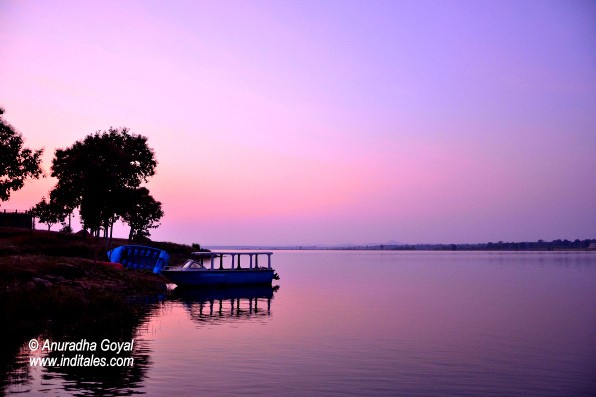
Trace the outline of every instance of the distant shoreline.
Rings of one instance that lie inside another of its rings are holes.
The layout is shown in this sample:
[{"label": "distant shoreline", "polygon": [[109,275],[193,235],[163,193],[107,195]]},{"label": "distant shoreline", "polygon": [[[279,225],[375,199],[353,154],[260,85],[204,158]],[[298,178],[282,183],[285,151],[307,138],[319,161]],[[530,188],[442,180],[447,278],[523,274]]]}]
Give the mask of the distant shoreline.
[{"label": "distant shoreline", "polygon": [[238,249],[242,250],[247,249],[286,250],[325,250],[348,251],[538,251],[562,251],[583,252],[587,251],[596,252],[596,239],[591,239],[581,240],[577,239],[573,241],[567,240],[554,240],[549,242],[541,240],[534,242],[496,242],[469,244],[381,244],[359,245],[282,245],[278,246],[272,245],[214,245],[208,247],[214,249]]}]

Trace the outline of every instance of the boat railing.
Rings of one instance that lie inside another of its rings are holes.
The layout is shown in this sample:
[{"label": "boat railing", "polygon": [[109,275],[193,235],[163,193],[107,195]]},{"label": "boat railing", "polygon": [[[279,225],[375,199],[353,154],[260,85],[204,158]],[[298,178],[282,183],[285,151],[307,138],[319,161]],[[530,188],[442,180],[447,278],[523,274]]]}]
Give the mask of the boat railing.
[{"label": "boat railing", "polygon": [[[198,258],[202,261],[206,259],[209,263],[209,268],[212,270],[218,269],[222,270],[225,269],[224,264],[224,257],[231,257],[231,265],[227,268],[236,270],[241,269],[260,269],[264,268],[268,269],[272,269],[271,256],[274,252],[262,251],[244,251],[240,252],[234,251],[213,251],[209,252],[193,252],[191,255]],[[259,257],[264,255],[267,256],[267,266],[259,266]],[[248,260],[248,267],[242,267],[242,263],[246,266],[246,260]],[[216,267],[216,262],[218,262],[218,267]],[[244,262],[241,260],[244,256]]]}]

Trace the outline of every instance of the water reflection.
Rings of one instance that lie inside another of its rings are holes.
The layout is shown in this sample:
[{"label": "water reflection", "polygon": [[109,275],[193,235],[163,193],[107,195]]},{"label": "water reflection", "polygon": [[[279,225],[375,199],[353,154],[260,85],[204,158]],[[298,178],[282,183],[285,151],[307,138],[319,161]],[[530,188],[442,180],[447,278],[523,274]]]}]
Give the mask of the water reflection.
[{"label": "water reflection", "polygon": [[[152,364],[150,344],[138,337],[143,333],[142,325],[159,309],[160,303],[145,303],[157,299],[153,297],[128,305],[116,305],[111,312],[105,313],[105,306],[98,311],[88,306],[82,311],[73,310],[44,316],[40,313],[23,311],[3,311],[0,315],[2,324],[11,324],[10,328],[5,330],[6,337],[2,340],[0,352],[0,395],[19,393],[46,392],[62,394],[115,396],[137,392],[145,380],[148,369]],[[32,351],[29,342],[36,339],[42,347],[46,340],[59,343],[85,341],[96,344],[95,348],[71,351],[67,349],[48,351],[41,348]],[[101,342],[106,339],[116,342],[128,342],[135,340],[130,350],[117,352],[105,351],[101,348]],[[56,365],[32,365],[30,360],[35,358],[56,359]],[[129,360],[130,365],[108,366],[112,359]],[[98,360],[105,359],[106,366],[89,364],[93,359]]]},{"label": "water reflection", "polygon": [[174,290],[174,298],[183,304],[192,320],[201,325],[208,323],[213,324],[231,320],[257,320],[270,316],[272,302],[275,293],[279,290],[279,286],[253,286],[248,287],[207,288],[195,289],[184,289],[178,288]]},{"label": "water reflection", "polygon": [[[54,312],[53,323],[27,329],[26,322],[16,330],[5,325],[5,331],[13,334],[10,345],[0,344],[0,353],[9,356],[10,370],[3,363],[1,377],[11,375],[10,385],[0,390],[0,395],[21,392],[56,395],[238,395],[374,395],[378,396],[481,395],[595,395],[594,371],[596,314],[596,254],[496,253],[282,252],[283,292],[280,296],[276,288],[175,290],[170,298],[158,304],[147,304],[141,313],[100,318],[83,313],[63,317]],[[102,372],[28,367],[28,351],[23,348],[30,337],[73,337],[135,339],[135,367]],[[0,306],[0,323],[15,325],[1,313],[11,306]],[[90,320],[70,322],[66,319],[84,316]],[[17,311],[25,311],[21,301]]]},{"label": "water reflection", "polygon": [[[158,297],[126,298],[129,306],[114,306],[114,313],[107,312],[103,306],[101,311],[89,310],[74,310],[58,313],[53,311],[44,316],[36,312],[31,316],[26,310],[0,311],[0,320],[4,324],[12,324],[0,346],[0,395],[40,393],[79,395],[79,396],[96,395],[112,396],[144,393],[154,361],[165,358],[155,354],[150,326],[153,319],[164,318],[177,304],[185,312],[196,327],[242,321],[257,323],[271,317],[273,297],[280,287],[259,286],[210,289],[175,289],[169,299]],[[42,344],[47,340],[55,342],[75,342],[83,340],[98,345],[92,350],[32,351],[28,342],[33,339]],[[104,339],[117,342],[135,341],[130,351],[115,352],[103,351],[100,346]],[[111,366],[87,365],[81,359],[104,359],[107,364],[111,359],[132,360],[130,365]],[[56,359],[56,361],[69,364],[30,366],[30,358]],[[24,307],[25,303],[18,301],[15,307]],[[174,328],[168,327],[168,332],[177,332]]]}]

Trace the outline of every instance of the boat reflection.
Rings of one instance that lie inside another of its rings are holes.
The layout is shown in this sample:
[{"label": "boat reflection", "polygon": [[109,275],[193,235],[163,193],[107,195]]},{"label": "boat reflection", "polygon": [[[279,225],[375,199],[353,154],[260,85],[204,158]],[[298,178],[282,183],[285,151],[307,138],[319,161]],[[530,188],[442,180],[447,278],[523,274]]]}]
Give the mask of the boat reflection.
[{"label": "boat reflection", "polygon": [[279,290],[279,286],[252,286],[217,288],[202,288],[198,289],[184,288],[176,288],[173,293],[173,298],[179,301],[186,307],[192,320],[200,324],[210,323],[214,324],[224,320],[248,320],[263,319],[271,315],[271,306],[275,293]]}]

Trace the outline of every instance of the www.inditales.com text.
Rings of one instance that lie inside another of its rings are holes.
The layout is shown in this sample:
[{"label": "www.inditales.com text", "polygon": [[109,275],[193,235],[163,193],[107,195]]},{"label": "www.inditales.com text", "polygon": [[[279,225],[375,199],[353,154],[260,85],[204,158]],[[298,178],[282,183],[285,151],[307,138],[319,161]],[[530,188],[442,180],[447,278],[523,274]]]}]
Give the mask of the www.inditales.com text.
[{"label": "www.inditales.com text", "polygon": [[134,366],[134,357],[114,357],[108,358],[104,357],[86,356],[82,354],[76,354],[75,356],[69,357],[62,355],[62,357],[29,357],[29,366],[52,367],[130,367]]}]

